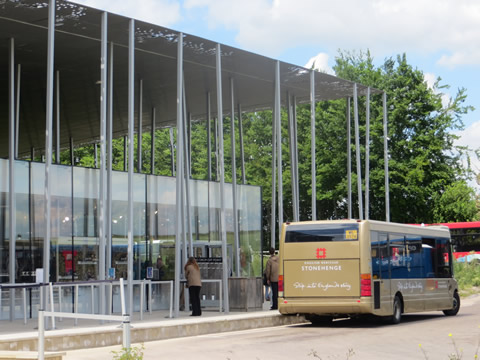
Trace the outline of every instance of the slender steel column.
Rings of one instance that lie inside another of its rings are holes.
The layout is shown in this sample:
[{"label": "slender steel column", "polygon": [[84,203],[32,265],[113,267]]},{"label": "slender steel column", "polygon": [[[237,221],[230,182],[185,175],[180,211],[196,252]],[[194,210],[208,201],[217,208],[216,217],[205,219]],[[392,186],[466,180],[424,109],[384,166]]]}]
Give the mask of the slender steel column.
[{"label": "slender steel column", "polygon": [[175,296],[174,303],[174,316],[179,317],[180,286],[181,268],[181,245],[183,228],[182,225],[182,211],[183,205],[182,198],[183,188],[182,190],[183,178],[182,150],[183,146],[183,108],[182,104],[183,94],[183,33],[178,33],[177,52],[177,135],[176,178],[176,219],[175,248],[175,261],[174,292]]},{"label": "slender steel column", "polygon": [[370,139],[370,87],[367,88],[366,103],[366,130],[365,153],[365,219],[368,220],[369,218],[369,159],[370,143],[369,145]]},{"label": "slender steel column", "polygon": [[20,100],[21,78],[21,64],[17,64],[17,75],[16,96],[16,100],[15,121],[15,158],[18,158],[19,135],[20,113]]},{"label": "slender steel column", "polygon": [[152,109],[151,128],[151,172],[152,176],[155,172],[154,173],[155,163],[155,139],[156,119],[156,109],[154,106]]},{"label": "slender steel column", "polygon": [[226,228],[225,213],[225,191],[224,168],[224,154],[223,131],[223,109],[222,86],[221,48],[219,43],[216,47],[216,74],[217,96],[218,133],[219,170],[220,180],[220,229],[222,245],[223,273],[222,280],[223,288],[224,310],[225,314],[229,313],[228,269],[229,265],[227,250]]},{"label": "slender steel column", "polygon": [[275,79],[275,98],[276,100],[275,115],[277,126],[276,130],[277,132],[277,161],[278,183],[278,205],[279,237],[281,236],[281,232],[283,223],[283,194],[282,155],[281,114],[281,104],[280,81],[280,62],[276,60]]},{"label": "slender steel column", "polygon": [[300,221],[300,189],[298,183],[298,148],[297,125],[297,98],[295,95],[293,98],[293,152],[295,167],[295,191],[297,202],[296,200],[296,205],[298,217],[298,221]]},{"label": "slender steel column", "polygon": [[387,115],[387,100],[386,91],[383,94],[383,121],[384,143],[384,161],[385,183],[385,207],[386,221],[389,222],[390,220],[390,209],[389,188],[389,166],[388,161],[389,163],[388,154],[388,125],[387,120],[388,122]]},{"label": "slender steel column", "polygon": [[358,107],[358,100],[357,89],[357,85],[355,82],[354,87],[354,91],[353,95],[354,99],[354,107],[355,137],[356,155],[357,177],[358,200],[359,214],[359,219],[363,220],[363,194],[362,187],[361,164],[361,159],[359,137],[359,130]]},{"label": "slender steel column", "polygon": [[316,206],[316,135],[316,126],[315,122],[316,114],[315,89],[315,74],[314,70],[311,70],[310,77],[310,89],[311,111],[311,167],[312,189],[312,219],[313,221],[317,220],[316,213],[317,213]]},{"label": "slender steel column", "polygon": [[73,166],[75,165],[74,150],[74,144],[73,137],[70,137],[70,156],[71,166]]},{"label": "slender steel column", "polygon": [[[107,216],[106,220],[107,226],[107,238],[106,261],[106,269],[108,275],[108,269],[113,266],[111,261],[112,257],[112,177],[113,155],[113,148],[112,144],[113,136],[113,78],[114,44],[110,41],[109,48],[108,81],[107,92],[108,90],[108,102],[107,127],[108,125],[107,134],[108,153],[107,155],[108,159],[107,166]],[[110,314],[110,309],[106,312]]]},{"label": "slender steel column", "polygon": [[238,278],[241,274],[240,267],[240,243],[239,238],[238,227],[237,194],[237,187],[236,158],[235,121],[234,90],[234,82],[233,78],[230,78],[231,111],[230,121],[231,127],[231,153],[232,175],[232,196],[233,218],[233,227],[235,250],[236,258],[235,256],[236,274]]},{"label": "slender steel column", "polygon": [[171,153],[171,170],[172,176],[175,176],[175,150],[173,136],[173,128],[169,128],[170,147]]},{"label": "slender steel column", "polygon": [[128,306],[129,315],[133,315],[133,254],[134,250],[133,245],[133,234],[134,224],[133,218],[134,214],[133,209],[133,183],[134,161],[134,100],[135,78],[134,70],[135,68],[135,21],[131,18],[129,21],[128,66],[128,240],[127,263],[127,274]]},{"label": "slender steel column", "polygon": [[96,143],[94,143],[94,168],[98,168],[98,144]]},{"label": "slender steel column", "polygon": [[55,162],[56,164],[60,164],[60,107],[60,73],[57,69],[56,74],[56,88],[55,86],[56,94],[55,98],[56,118],[56,123],[55,130],[56,134],[55,151]]},{"label": "slender steel column", "polygon": [[245,162],[244,155],[244,150],[243,129],[243,116],[241,106],[242,105],[238,104],[238,111],[239,131],[240,152],[241,154],[241,166],[242,180],[242,184],[246,184]]},{"label": "slender steel column", "polygon": [[[10,214],[9,219],[9,265],[8,269],[9,273],[9,282],[12,284],[16,282],[16,258],[15,254],[16,242],[16,208],[15,185],[16,176],[15,175],[15,92],[15,57],[15,48],[14,39],[10,37],[9,66],[9,193],[8,197],[9,201],[9,210]],[[15,289],[10,289],[10,321],[14,321],[15,307]]]},{"label": "slender steel column", "polygon": [[[47,91],[46,102],[46,127],[45,150],[45,200],[44,204],[45,220],[45,234],[43,254],[44,282],[49,282],[50,276],[50,253],[51,231],[51,189],[50,172],[52,161],[52,134],[53,112],[53,92],[54,88],[53,84],[54,76],[54,58],[55,24],[55,16],[56,0],[49,0],[48,33],[47,72],[47,82],[46,87]],[[43,305],[46,306],[46,298],[47,291],[43,291],[44,300]]]},{"label": "slender steel column", "polygon": [[290,162],[291,185],[292,197],[292,201],[293,221],[298,222],[297,203],[296,185],[295,172],[295,165],[294,144],[293,135],[294,137],[293,120],[293,109],[291,101],[291,96],[287,91],[287,99],[288,121],[289,148]]},{"label": "slender steel column", "polygon": [[[186,99],[185,86],[185,82],[183,82],[183,118],[184,124],[183,123],[184,134],[183,132],[184,140],[183,145],[184,143],[183,153],[184,157],[183,161],[185,166],[184,174],[185,200],[182,204],[185,204],[186,210],[186,234],[188,234],[188,247],[189,251],[184,251],[184,258],[185,264],[188,259],[188,254],[190,256],[194,256],[193,249],[192,229],[191,222],[192,217],[191,212],[190,179],[191,177],[190,154],[189,145],[188,122],[192,121],[189,113],[187,119]],[[183,80],[185,80],[184,75],[183,76]],[[184,215],[182,218],[185,219]],[[186,241],[185,244],[186,247]]]},{"label": "slender steel column", "polygon": [[[107,85],[108,63],[107,38],[108,18],[107,12],[103,12],[101,23],[101,47],[100,70],[101,75],[100,94],[100,177],[99,200],[99,258],[99,280],[105,280],[106,268],[106,261],[105,257],[107,244],[106,237],[106,224],[105,220],[106,208],[106,140],[107,114]],[[99,310],[100,314],[105,314],[106,305],[105,292],[105,284],[101,284],[99,294]]]},{"label": "slender steel column", "polygon": [[124,138],[124,171],[125,173],[128,169],[128,135],[125,135]]},{"label": "slender steel column", "polygon": [[351,167],[351,98],[347,98],[347,107],[346,112],[347,112],[346,116],[347,120],[347,171],[348,193],[348,219],[352,219],[352,190]]},{"label": "slender steel column", "polygon": [[143,164],[142,157],[142,142],[143,126],[142,122],[143,118],[143,79],[139,79],[139,102],[138,119],[138,123],[137,146],[137,171],[138,173],[142,173]]},{"label": "slender steel column", "polygon": [[212,181],[212,174],[211,147],[211,96],[210,92],[207,92],[206,102],[207,112],[207,151],[208,171],[208,175],[207,177],[208,181]]},{"label": "slender steel column", "polygon": [[[277,126],[275,117],[272,113],[272,176],[272,191],[271,195],[272,199],[271,208],[271,236],[270,247],[275,248],[276,230],[276,170],[276,130]],[[274,98],[274,112],[276,107],[276,98]]]}]

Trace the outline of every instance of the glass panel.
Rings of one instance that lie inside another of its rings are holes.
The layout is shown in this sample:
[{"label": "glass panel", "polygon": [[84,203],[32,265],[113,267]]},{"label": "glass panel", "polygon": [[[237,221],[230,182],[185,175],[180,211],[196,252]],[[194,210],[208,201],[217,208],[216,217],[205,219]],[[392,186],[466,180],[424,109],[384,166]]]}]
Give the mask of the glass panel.
[{"label": "glass panel", "polygon": [[74,278],[83,281],[97,278],[98,270],[98,257],[99,253],[97,213],[97,203],[99,188],[99,173],[96,169],[79,168],[75,167],[73,173],[73,217],[74,221],[73,232],[73,242],[74,246],[73,253],[73,266]]},{"label": "glass panel", "polygon": [[238,218],[240,231],[239,235],[240,239],[240,255],[241,275],[248,277],[260,277],[262,272],[261,265],[261,188],[257,187],[243,185],[238,187]]},{"label": "glass panel", "polygon": [[44,200],[45,178],[45,164],[41,163],[32,163],[30,164],[31,168],[30,175],[31,188],[30,211],[32,219],[31,220],[31,240],[34,251],[34,268],[43,268],[43,245],[45,234],[45,215],[44,217],[45,209]]},{"label": "glass panel", "polygon": [[15,181],[16,203],[16,257],[17,265],[16,282],[34,282],[35,278],[35,268],[34,266],[37,261],[33,261],[35,255],[35,251],[30,236],[29,196],[29,163],[22,161],[15,161]]},{"label": "glass panel", "polygon": [[0,283],[9,283],[9,273],[8,266],[9,252],[8,217],[7,219],[8,211],[8,179],[9,175],[8,160],[0,159],[0,232]]},{"label": "glass panel", "polygon": [[[147,190],[148,198],[147,211],[148,235],[151,259],[154,269],[153,276],[153,280],[173,280],[175,269],[175,248],[176,208],[175,204],[176,200],[176,178],[148,176],[147,181]],[[163,290],[163,287],[158,288]]]},{"label": "glass panel", "polygon": [[66,166],[52,165],[50,174],[52,183],[51,224],[51,240],[50,263],[50,269],[51,279],[56,282],[63,281],[73,281],[75,277],[73,260],[75,252],[73,251],[72,234],[72,167]]}]

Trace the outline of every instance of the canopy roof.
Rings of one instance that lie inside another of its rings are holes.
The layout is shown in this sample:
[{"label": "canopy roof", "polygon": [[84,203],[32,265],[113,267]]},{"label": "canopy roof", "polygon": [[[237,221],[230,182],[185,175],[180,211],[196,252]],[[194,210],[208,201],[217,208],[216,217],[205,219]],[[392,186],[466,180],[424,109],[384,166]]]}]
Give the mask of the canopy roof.
[{"label": "canopy roof", "polygon": [[[56,3],[55,52],[54,66],[59,75],[60,139],[61,147],[68,147],[71,136],[79,144],[98,140],[100,128],[100,85],[101,17],[104,11],[61,0]],[[13,37],[15,46],[15,66],[21,64],[19,131],[19,155],[28,154],[31,148],[43,149],[45,141],[45,123],[48,25],[48,3],[44,1],[18,0],[1,1],[0,12],[0,71],[1,87],[0,118],[2,129],[8,129],[9,102],[8,69],[9,39]],[[135,58],[136,102],[135,117],[138,117],[138,80],[143,79],[143,122],[148,125],[152,108],[156,108],[156,127],[174,126],[176,118],[177,44],[179,32],[141,21],[135,21]],[[231,112],[230,78],[234,80],[234,93],[235,105],[241,104],[242,110],[251,111],[272,108],[274,100],[274,81],[276,60],[221,44],[222,59],[223,108],[226,114]],[[205,118],[207,92],[211,93],[211,116],[216,116],[216,42],[184,33],[184,73],[187,108],[193,119]],[[108,42],[113,44],[113,94],[114,138],[127,133],[128,59],[128,34],[129,18],[108,13]],[[282,103],[286,102],[287,93],[296,97],[298,103],[310,102],[310,70],[280,61],[280,74]],[[327,74],[315,72],[315,97],[317,101],[349,97],[353,95],[353,83]],[[0,156],[8,155],[8,132],[3,130],[0,143]],[[366,87],[358,84],[358,95],[366,95]],[[371,93],[380,93],[373,88]]]}]

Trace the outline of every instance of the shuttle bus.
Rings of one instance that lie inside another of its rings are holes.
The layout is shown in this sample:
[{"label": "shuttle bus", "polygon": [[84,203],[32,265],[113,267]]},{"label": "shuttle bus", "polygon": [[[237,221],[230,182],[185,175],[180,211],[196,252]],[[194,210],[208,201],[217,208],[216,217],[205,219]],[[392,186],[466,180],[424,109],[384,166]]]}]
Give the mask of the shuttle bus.
[{"label": "shuttle bus", "polygon": [[395,324],[400,322],[402,313],[408,313],[426,311],[442,311],[446,315],[456,315],[460,307],[460,302],[457,283],[453,276],[453,269],[450,234],[448,228],[443,226],[416,226],[368,220],[336,220],[330,221],[296,222],[283,224],[280,242],[279,310],[281,314],[302,314],[313,323],[328,321],[333,319],[366,315],[376,315],[384,318]]}]

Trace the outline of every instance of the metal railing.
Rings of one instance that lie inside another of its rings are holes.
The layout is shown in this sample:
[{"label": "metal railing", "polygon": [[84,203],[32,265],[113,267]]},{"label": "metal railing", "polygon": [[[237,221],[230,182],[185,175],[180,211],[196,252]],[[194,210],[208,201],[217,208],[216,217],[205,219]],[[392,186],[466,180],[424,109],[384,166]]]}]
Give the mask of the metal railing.
[{"label": "metal railing", "polygon": [[[5,290],[13,290],[13,295],[10,292],[10,296],[14,296],[17,289],[22,289],[22,303],[24,324],[27,324],[27,298],[26,289],[38,288],[40,292],[39,301],[39,309],[45,309],[48,303],[50,312],[54,313],[58,313],[62,312],[62,290],[68,288],[74,288],[73,308],[72,313],[79,314],[78,304],[79,304],[78,298],[81,287],[90,287],[90,311],[93,315],[95,311],[95,287],[105,286],[109,286],[108,298],[103,301],[108,301],[107,314],[112,314],[113,302],[113,290],[114,286],[119,286],[123,289],[120,281],[104,280],[106,281],[91,280],[93,281],[66,283],[46,283],[24,284],[4,284],[0,285],[0,318],[2,313],[2,292]],[[152,313],[152,300],[153,302],[152,289],[153,285],[168,284],[170,289],[169,304],[169,317],[173,318],[173,281],[133,280],[133,286],[140,286],[140,305],[139,303],[140,318],[142,321],[146,305],[150,314]],[[47,304],[43,304],[43,292],[47,287]],[[58,317],[60,321],[67,316],[54,316],[52,320],[52,325],[55,329],[55,317]],[[145,286],[148,285],[147,298],[145,302]],[[57,294],[58,302],[55,304],[55,289]],[[56,304],[59,311],[55,311]],[[77,319],[74,324],[77,325]]]},{"label": "metal railing", "polygon": [[122,316],[110,315],[88,314],[69,313],[63,312],[57,312],[40,310],[38,318],[38,360],[44,360],[45,346],[45,317],[52,317],[52,322],[54,322],[55,317],[62,316],[62,317],[78,319],[85,319],[105,321],[118,321],[122,322],[122,346],[127,349],[130,348],[131,341],[130,330],[130,315],[125,313],[125,301],[123,279],[120,279],[121,306],[122,310]]}]

